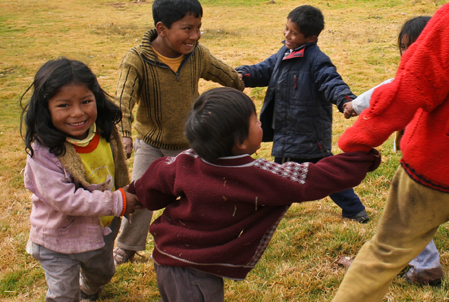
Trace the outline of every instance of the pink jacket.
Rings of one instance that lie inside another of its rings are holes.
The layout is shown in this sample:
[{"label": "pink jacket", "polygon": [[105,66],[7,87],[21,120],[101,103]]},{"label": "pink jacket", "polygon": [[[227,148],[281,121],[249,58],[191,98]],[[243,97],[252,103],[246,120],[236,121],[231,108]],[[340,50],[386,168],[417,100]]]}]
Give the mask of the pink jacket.
[{"label": "pink jacket", "polygon": [[[57,252],[68,254],[77,253],[98,249],[104,246],[103,236],[110,232],[109,228],[104,228],[100,225],[99,216],[120,216],[123,209],[123,203],[121,191],[102,191],[104,184],[92,185],[87,185],[84,179],[82,164],[78,155],[70,144],[66,143],[67,150],[66,155],[58,158],[45,147],[34,141],[33,146],[34,154],[32,158],[28,156],[24,176],[25,187],[33,193],[31,198],[33,206],[30,218],[31,225],[30,240],[35,243]],[[112,140],[116,167],[116,187],[119,188],[127,184],[129,180],[122,148],[117,148],[117,143]],[[122,146],[120,141],[118,146]]]}]

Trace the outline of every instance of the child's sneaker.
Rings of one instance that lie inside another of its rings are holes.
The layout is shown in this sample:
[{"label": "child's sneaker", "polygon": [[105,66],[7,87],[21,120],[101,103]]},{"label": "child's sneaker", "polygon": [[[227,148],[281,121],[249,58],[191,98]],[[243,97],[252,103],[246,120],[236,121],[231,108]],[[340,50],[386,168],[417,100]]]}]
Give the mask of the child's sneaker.
[{"label": "child's sneaker", "polygon": [[360,212],[354,215],[350,216],[343,216],[344,219],[348,219],[353,220],[360,223],[367,223],[369,220],[370,219],[365,209]]},{"label": "child's sneaker", "polygon": [[113,256],[115,265],[119,265],[133,260],[134,256],[136,253],[136,251],[126,250],[116,247],[113,251]]}]

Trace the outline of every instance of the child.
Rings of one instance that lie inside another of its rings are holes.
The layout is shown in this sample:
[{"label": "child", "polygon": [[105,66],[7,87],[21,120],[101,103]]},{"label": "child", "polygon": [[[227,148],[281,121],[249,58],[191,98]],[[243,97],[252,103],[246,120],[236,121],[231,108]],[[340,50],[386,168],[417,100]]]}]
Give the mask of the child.
[{"label": "child", "polygon": [[395,78],[391,83],[380,86],[373,92],[370,107],[362,112],[354,125],[346,130],[339,140],[339,146],[343,151],[369,150],[374,146],[379,146],[395,131],[407,128],[401,141],[402,158],[401,163],[392,182],[386,206],[375,236],[363,246],[346,274],[334,301],[382,301],[392,280],[432,239],[440,224],[445,223],[449,216],[449,164],[447,157],[449,146],[449,77],[447,71],[449,67],[449,3],[440,8],[430,20],[417,40],[403,55]]},{"label": "child", "polygon": [[[430,17],[426,16],[419,16],[410,19],[405,22],[398,36],[398,47],[401,57],[406,50],[407,50],[409,46],[415,42],[430,19]],[[343,105],[345,118],[349,118],[353,116],[357,116],[359,114],[365,109],[369,107],[369,104],[372,94],[376,88],[382,85],[389,83],[393,81],[393,79],[388,79],[380,84],[365,92],[359,96],[354,100],[352,102],[348,102]]]},{"label": "child", "polygon": [[[289,13],[284,31],[285,40],[284,45],[278,52],[262,62],[255,65],[238,67],[237,71],[242,74],[246,87],[268,86],[260,117],[264,131],[264,141],[273,141],[272,153],[277,163],[283,163],[287,161],[315,163],[324,158],[332,155],[332,103],[336,104],[341,112],[343,109],[343,104],[355,98],[349,88],[344,82],[329,58],[317,47],[317,39],[324,26],[324,18],[320,10],[307,4],[296,8]],[[342,217],[351,219],[363,223],[369,220],[364,206],[351,187],[346,190],[329,196],[342,210]]]},{"label": "child", "polygon": [[[132,179],[138,179],[155,159],[165,156],[175,156],[190,146],[184,134],[185,119],[194,101],[198,96],[198,83],[200,78],[213,81],[223,85],[243,90],[244,86],[235,70],[213,56],[207,48],[198,42],[201,36],[200,28],[203,13],[201,5],[197,0],[155,0],[153,4],[153,16],[155,28],[146,32],[140,45],[131,49],[125,56],[120,66],[120,73],[116,93],[116,103],[121,107],[124,118],[120,124],[119,130],[122,135],[128,158],[131,154],[133,145],[132,137],[133,108],[137,104],[135,129],[137,133],[137,138],[134,143],[134,161]],[[145,250],[148,230],[152,215],[146,208],[133,214],[132,225],[125,219],[113,253],[117,265],[132,259],[136,251]]]},{"label": "child", "polygon": [[28,155],[24,176],[25,187],[33,193],[31,198],[33,205],[31,216],[31,229],[26,251],[39,261],[45,272],[48,289],[46,301],[77,301],[81,298],[92,301],[96,300],[104,285],[110,281],[115,272],[112,252],[115,238],[119,229],[121,216],[132,212],[140,207],[135,195],[128,193],[126,187],[129,182],[126,158],[121,140],[115,125],[121,118],[120,110],[100,87],[95,76],[86,65],[78,61],[63,58],[46,62],[38,71],[33,82],[34,91],[29,102],[24,108],[26,131],[24,139]]},{"label": "child", "polygon": [[[418,256],[408,264],[412,266],[408,272],[404,274],[404,278],[411,283],[437,285],[441,283],[441,279],[443,276],[443,271],[441,266],[439,254],[437,248],[432,240]],[[407,20],[399,33],[398,42],[398,46],[401,57],[406,50],[407,50],[410,45],[414,43],[430,19],[430,17],[424,16],[420,16]],[[346,118],[358,115],[365,109],[369,107],[370,100],[373,93],[376,88],[382,85],[392,82],[395,79],[389,79],[377,86],[365,92],[351,102],[344,104],[344,113]],[[396,132],[395,146],[395,150],[399,150],[399,142],[403,132],[402,130]]]},{"label": "child", "polygon": [[165,208],[163,214],[152,223],[150,231],[154,238],[154,249],[153,256],[158,285],[163,301],[224,301],[223,277],[242,281],[261,257],[282,217],[292,203],[320,199],[333,192],[359,184],[367,172],[375,169],[381,160],[374,149],[369,152],[347,153],[324,159],[316,164],[289,162],[281,165],[262,159],[253,159],[250,155],[259,149],[263,134],[252,100],[242,92],[231,88],[223,87],[210,90],[202,94],[195,103],[186,123],[186,135],[192,148],[174,157],[162,158],[155,161],[139,180],[133,182],[128,190],[136,193],[142,205],[152,211]]}]

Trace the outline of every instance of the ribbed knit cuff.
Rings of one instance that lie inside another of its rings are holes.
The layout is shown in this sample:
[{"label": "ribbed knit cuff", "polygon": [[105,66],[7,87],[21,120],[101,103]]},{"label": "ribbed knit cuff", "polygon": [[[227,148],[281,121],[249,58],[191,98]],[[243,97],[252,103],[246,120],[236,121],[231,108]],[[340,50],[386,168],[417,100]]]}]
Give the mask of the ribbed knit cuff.
[{"label": "ribbed knit cuff", "polygon": [[125,191],[121,188],[117,189],[121,192],[122,196],[123,204],[123,208],[122,212],[120,216],[123,216],[125,214],[127,205],[126,196]]}]

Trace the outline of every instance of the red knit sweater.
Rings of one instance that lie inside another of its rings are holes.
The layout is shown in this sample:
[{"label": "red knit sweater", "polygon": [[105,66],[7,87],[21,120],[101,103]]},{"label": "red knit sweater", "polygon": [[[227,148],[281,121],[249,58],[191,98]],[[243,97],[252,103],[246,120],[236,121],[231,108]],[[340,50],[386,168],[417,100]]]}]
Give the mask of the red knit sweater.
[{"label": "red knit sweater", "polygon": [[416,42],[404,53],[396,77],[392,83],[380,86],[374,92],[371,99],[369,108],[363,111],[353,126],[347,129],[340,138],[338,144],[343,151],[349,151],[368,150],[381,144],[388,138],[390,134],[407,126],[400,148],[403,154],[402,165],[409,175],[416,181],[426,186],[445,192],[449,192],[449,38],[449,4],[446,4],[435,13]]},{"label": "red knit sweater", "polygon": [[300,164],[289,162],[281,165],[262,159],[253,160],[249,155],[221,158],[212,164],[204,162],[191,150],[186,151],[174,158],[162,158],[155,161],[141,178],[129,186],[130,193],[136,193],[142,205],[151,210],[165,209],[163,213],[150,227],[155,243],[153,257],[156,262],[162,265],[194,268],[217,275],[233,279],[244,279],[246,275],[256,264],[265,250],[279,222],[291,203],[321,199],[330,194],[358,185],[369,171],[375,170],[380,162],[380,157],[375,149],[370,152],[346,153],[323,159],[316,164]]}]

